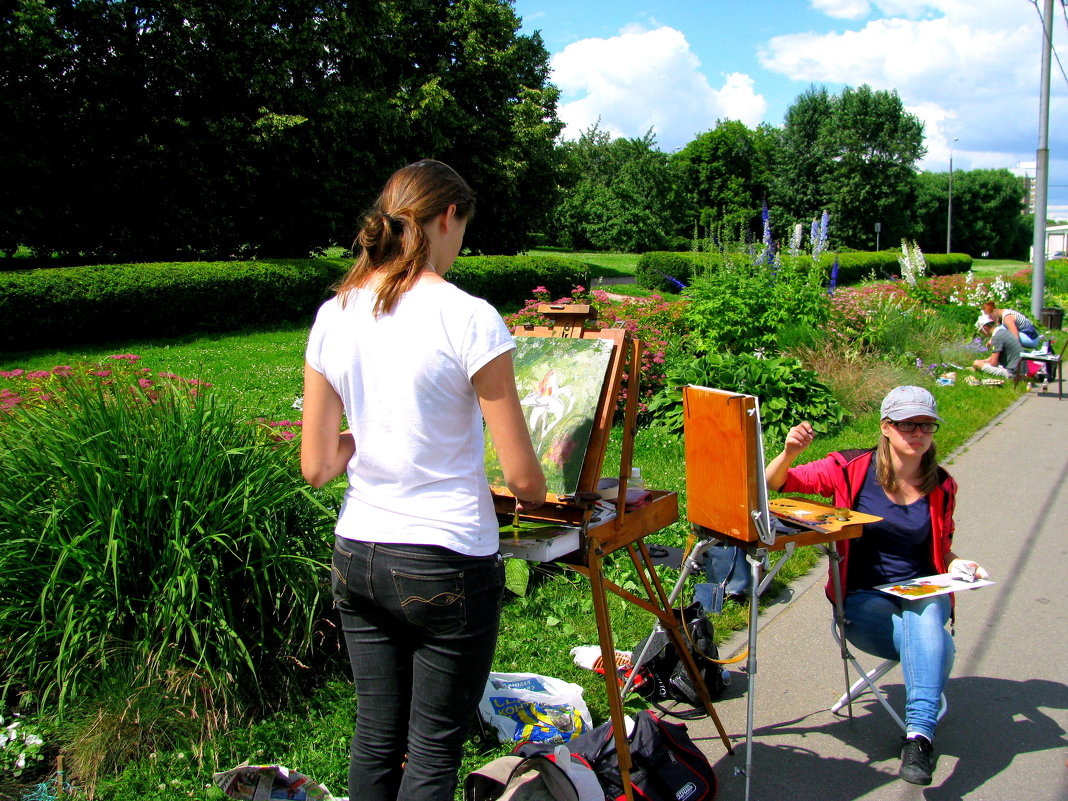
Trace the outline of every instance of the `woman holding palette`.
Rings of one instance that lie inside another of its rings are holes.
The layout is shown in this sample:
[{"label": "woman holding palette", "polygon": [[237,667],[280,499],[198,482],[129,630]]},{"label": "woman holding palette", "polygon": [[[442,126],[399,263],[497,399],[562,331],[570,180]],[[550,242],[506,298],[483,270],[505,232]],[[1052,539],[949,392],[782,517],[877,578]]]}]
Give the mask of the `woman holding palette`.
[{"label": "woman holding palette", "polygon": [[[396,171],[365,218],[358,237],[359,257],[333,297],[319,309],[306,350],[301,467],[307,481],[317,487],[344,473],[348,482],[335,531],[332,582],[358,695],[357,723],[350,751],[349,797],[363,801],[452,801],[465,738],[483,691],[496,644],[504,577],[498,524],[483,462],[483,418],[492,436],[507,483],[521,511],[536,508],[545,500],[545,479],[533,450],[518,398],[511,357],[514,341],[499,314],[486,302],[466,294],[443,279],[457,256],[475,203],[470,187],[451,167],[425,159]],[[341,432],[342,416],[351,428]]]},{"label": "woman holding palette", "polygon": [[874,589],[878,586],[952,571],[974,578],[986,578],[986,572],[974,562],[958,559],[951,549],[954,528],[953,515],[957,485],[944,469],[938,466],[933,436],[941,423],[935,399],[925,388],[901,385],[888,393],[881,403],[880,442],[875,449],[834,452],[817,461],[793,467],[793,462],[814,440],[814,431],[806,421],[789,430],[783,451],[766,466],[766,477],[769,490],[820,495],[833,499],[833,504],[883,518],[880,522],[866,524],[861,538],[837,542],[842,586],[845,593],[845,636],[854,646],[879,657],[901,661],[906,687],[906,732],[899,775],[908,782],[925,785],[931,783],[933,766],[932,740],[940,714],[942,689],[952,667],[955,649],[946,625],[952,614],[952,594],[907,601]]}]

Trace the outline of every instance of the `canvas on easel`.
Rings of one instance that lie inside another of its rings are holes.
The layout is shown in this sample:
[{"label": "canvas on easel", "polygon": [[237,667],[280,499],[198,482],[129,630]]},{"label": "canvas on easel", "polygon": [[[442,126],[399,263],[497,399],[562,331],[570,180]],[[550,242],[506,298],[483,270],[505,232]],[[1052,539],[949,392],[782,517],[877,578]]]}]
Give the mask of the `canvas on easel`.
[{"label": "canvas on easel", "polygon": [[[513,357],[520,402],[535,451],[546,478],[548,491],[559,496],[573,496],[577,491],[613,349],[612,341],[599,338],[518,337]],[[491,487],[504,486],[504,477],[495,448],[487,430],[485,444],[485,467]]]}]

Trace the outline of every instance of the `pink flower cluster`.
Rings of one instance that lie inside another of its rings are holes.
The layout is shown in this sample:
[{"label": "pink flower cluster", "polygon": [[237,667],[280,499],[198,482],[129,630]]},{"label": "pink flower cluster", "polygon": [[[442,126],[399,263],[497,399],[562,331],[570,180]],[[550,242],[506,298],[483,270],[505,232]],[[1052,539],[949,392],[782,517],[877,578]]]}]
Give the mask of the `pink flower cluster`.
[{"label": "pink flower cluster", "polygon": [[69,386],[69,382],[98,382],[107,386],[126,387],[132,391],[139,392],[151,403],[159,402],[160,381],[171,387],[182,387],[191,396],[197,396],[200,387],[210,387],[212,384],[196,379],[185,379],[173,373],[159,372],[152,378],[152,371],[147,368],[131,369],[142,358],[135,354],[117,354],[105,357],[115,363],[114,368],[97,364],[57,365],[48,370],[26,370],[19,368],[0,372],[0,379],[8,379],[11,387],[0,387],[0,412],[12,411],[21,406],[40,406],[58,400]]},{"label": "pink flower cluster", "polygon": [[302,426],[302,421],[298,420],[290,420],[270,421],[265,418],[258,418],[254,423],[263,427],[267,430],[267,435],[269,439],[275,442],[285,442],[294,440],[296,438],[298,431]]},{"label": "pink flower cluster", "polygon": [[[669,336],[677,339],[681,334],[680,321],[685,301],[668,301],[659,295],[653,295],[646,298],[627,298],[613,297],[601,290],[588,291],[583,287],[576,287],[570,297],[553,300],[544,286],[534,288],[534,296],[517,312],[505,318],[510,327],[546,324],[546,320],[537,310],[539,305],[549,303],[556,305],[575,303],[588,303],[597,310],[597,318],[591,326],[595,331],[619,326],[638,338],[643,344],[639,409],[645,411],[648,400],[664,385],[667,341]],[[618,403],[620,409],[627,396],[627,387],[623,386]]]}]

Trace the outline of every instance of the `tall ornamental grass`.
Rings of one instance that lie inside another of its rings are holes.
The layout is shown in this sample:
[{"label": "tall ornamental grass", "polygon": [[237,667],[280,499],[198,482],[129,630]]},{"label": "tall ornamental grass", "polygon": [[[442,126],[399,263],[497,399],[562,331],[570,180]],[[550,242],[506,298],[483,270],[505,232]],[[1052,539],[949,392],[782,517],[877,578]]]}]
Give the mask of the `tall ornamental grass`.
[{"label": "tall ornamental grass", "polygon": [[5,702],[57,706],[92,698],[105,676],[123,673],[133,681],[181,683],[221,707],[284,706],[291,681],[309,658],[312,636],[328,596],[324,526],[329,514],[306,492],[297,472],[292,444],[277,441],[262,425],[246,421],[199,382],[136,368],[137,356],[124,355],[95,368],[61,366],[48,371],[0,373],[0,576],[0,682]]}]

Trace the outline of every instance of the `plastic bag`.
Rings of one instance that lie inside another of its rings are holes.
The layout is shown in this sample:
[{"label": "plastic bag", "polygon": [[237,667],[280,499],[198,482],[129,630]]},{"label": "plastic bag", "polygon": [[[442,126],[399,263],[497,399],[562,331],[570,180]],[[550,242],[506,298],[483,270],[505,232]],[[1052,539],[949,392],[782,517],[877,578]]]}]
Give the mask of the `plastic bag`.
[{"label": "plastic bag", "polygon": [[562,743],[592,728],[592,719],[582,696],[584,690],[581,686],[554,678],[531,673],[490,673],[479,706],[479,713],[496,731],[501,741]]}]

